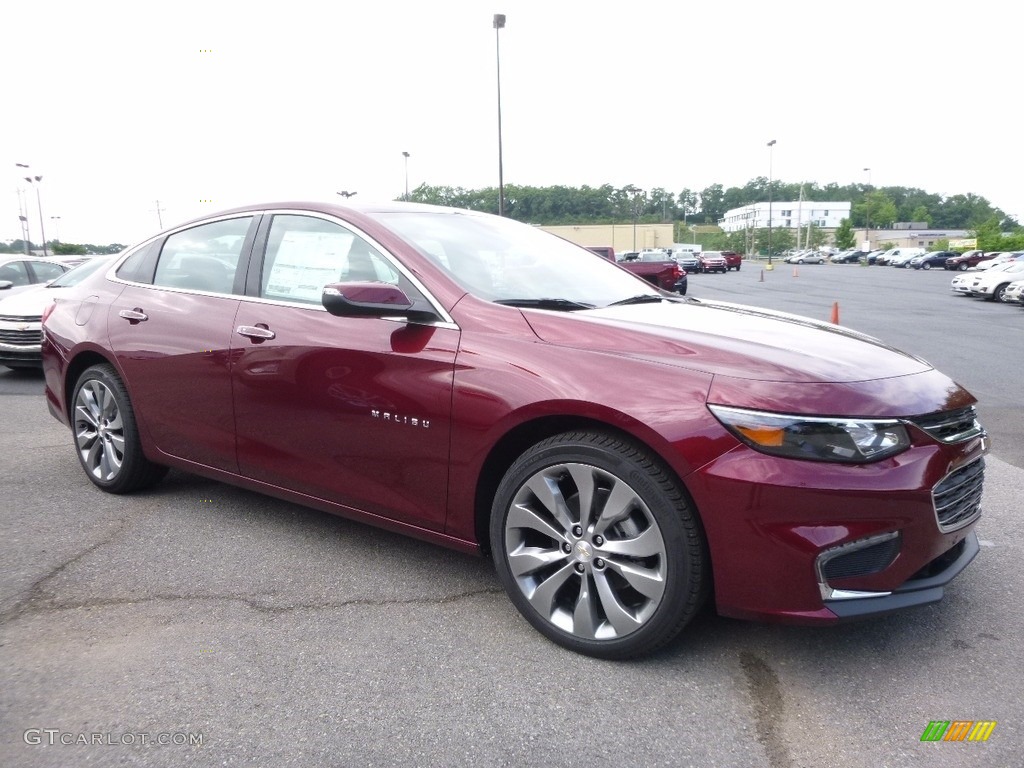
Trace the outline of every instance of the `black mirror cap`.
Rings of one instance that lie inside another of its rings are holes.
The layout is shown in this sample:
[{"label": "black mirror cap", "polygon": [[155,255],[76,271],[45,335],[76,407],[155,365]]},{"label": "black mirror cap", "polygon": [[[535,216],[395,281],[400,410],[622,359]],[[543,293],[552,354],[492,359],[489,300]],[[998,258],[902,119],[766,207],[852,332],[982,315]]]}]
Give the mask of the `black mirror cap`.
[{"label": "black mirror cap", "polygon": [[348,317],[355,316],[378,317],[407,315],[414,305],[402,289],[387,283],[375,282],[347,282],[329,284],[324,287],[322,295],[322,305],[331,315]]}]

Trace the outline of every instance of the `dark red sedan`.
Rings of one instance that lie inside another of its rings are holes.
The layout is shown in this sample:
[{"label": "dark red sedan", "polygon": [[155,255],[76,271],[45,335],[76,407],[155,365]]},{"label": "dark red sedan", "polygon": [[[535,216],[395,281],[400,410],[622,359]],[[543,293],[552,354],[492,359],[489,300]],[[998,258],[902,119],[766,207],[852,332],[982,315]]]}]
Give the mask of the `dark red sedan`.
[{"label": "dark red sedan", "polygon": [[975,418],[974,397],[925,362],[853,331],[795,316],[665,294],[584,248],[511,220],[466,211],[398,203],[359,207],[289,202],[232,210],[166,231],[128,250],[109,267],[59,298],[44,320],[43,360],[49,409],[71,428],[75,449],[88,479],[107,492],[124,493],[156,483],[170,466],[492,558],[501,582],[524,617],[554,642],[597,657],[618,658],[647,653],[674,638],[713,592],[715,608],[723,615],[821,624],[933,602],[979,551],[973,527],[980,514],[987,437]]}]

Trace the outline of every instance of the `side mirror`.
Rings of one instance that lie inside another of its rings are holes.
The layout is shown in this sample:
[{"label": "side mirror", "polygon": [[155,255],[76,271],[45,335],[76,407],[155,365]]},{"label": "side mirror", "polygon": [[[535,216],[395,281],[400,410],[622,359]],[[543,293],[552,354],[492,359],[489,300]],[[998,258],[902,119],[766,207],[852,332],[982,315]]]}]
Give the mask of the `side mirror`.
[{"label": "side mirror", "polygon": [[402,289],[387,283],[373,282],[330,283],[324,287],[322,295],[322,305],[332,315],[345,317],[358,316],[380,317],[408,315],[414,304]]},{"label": "side mirror", "polygon": [[0,290],[4,290],[9,289],[13,286],[13,281],[3,280],[0,283]]}]

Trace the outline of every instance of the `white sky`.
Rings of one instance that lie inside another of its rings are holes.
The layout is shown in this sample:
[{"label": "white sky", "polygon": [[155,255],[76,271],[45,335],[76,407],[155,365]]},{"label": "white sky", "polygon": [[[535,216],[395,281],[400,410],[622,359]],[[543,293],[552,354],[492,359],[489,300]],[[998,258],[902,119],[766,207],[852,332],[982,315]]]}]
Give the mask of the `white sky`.
[{"label": "white sky", "polygon": [[[581,2],[574,0],[283,1],[182,0],[175,3],[29,0],[5,4],[0,59],[5,109],[0,145],[4,184],[0,239],[18,239],[19,161],[44,178],[41,188],[46,235],[70,242],[133,242],[157,231],[156,199],[161,200],[164,227],[233,205],[302,198],[339,200],[338,190],[357,190],[359,200],[392,199],[404,193],[404,151],[409,151],[409,185],[497,186],[496,50],[492,14],[506,13],[508,26],[500,32],[505,184],[663,187],[675,193],[719,183],[728,188],[768,174],[770,138],[775,180],[864,183],[870,166],[872,184],[917,187],[945,196],[973,192],[1024,222],[1021,146],[1021,75],[1020,44],[1024,7],[1014,2],[929,0],[653,2]],[[35,193],[28,189],[32,240],[40,241]]]}]

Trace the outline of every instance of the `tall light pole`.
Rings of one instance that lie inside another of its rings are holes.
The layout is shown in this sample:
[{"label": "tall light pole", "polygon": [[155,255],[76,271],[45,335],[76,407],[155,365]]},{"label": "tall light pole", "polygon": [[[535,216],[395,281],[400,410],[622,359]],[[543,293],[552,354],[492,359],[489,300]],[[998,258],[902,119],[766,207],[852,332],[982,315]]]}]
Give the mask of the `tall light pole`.
[{"label": "tall light pole", "polygon": [[[865,198],[865,210],[866,222],[865,245],[868,251],[870,251],[870,206],[866,198],[868,193],[866,189]],[[868,188],[871,188],[871,169],[867,167],[863,169],[868,175]]]},{"label": "tall light pole", "polygon": [[769,205],[768,216],[768,265],[772,266],[772,185],[773,181],[772,170],[772,163],[773,147],[777,141],[773,139],[766,144],[769,149],[769,175],[768,198]]},{"label": "tall light pole", "polygon": [[[28,204],[24,197],[24,190],[19,186],[17,189],[19,204],[19,219],[21,223],[24,255],[29,256],[30,227],[28,216]],[[30,167],[26,164],[16,163],[15,166],[26,170]]]},{"label": "tall light pole", "polygon": [[409,200],[408,167],[408,160],[410,156],[410,153],[406,151],[403,151],[402,154],[404,158],[405,168],[405,189],[404,200],[407,201]]},{"label": "tall light pole", "polygon": [[498,134],[498,161],[499,183],[498,216],[504,216],[503,162],[502,131],[500,77],[500,30],[505,27],[506,19],[505,14],[493,14],[493,24],[496,34],[497,92]]},{"label": "tall light pole", "polygon": [[41,205],[40,184],[42,177],[40,174],[33,176],[28,176],[24,177],[27,182],[34,185],[37,195],[37,204],[39,216],[43,253],[44,257],[49,256],[46,247],[46,243],[43,214]]}]

